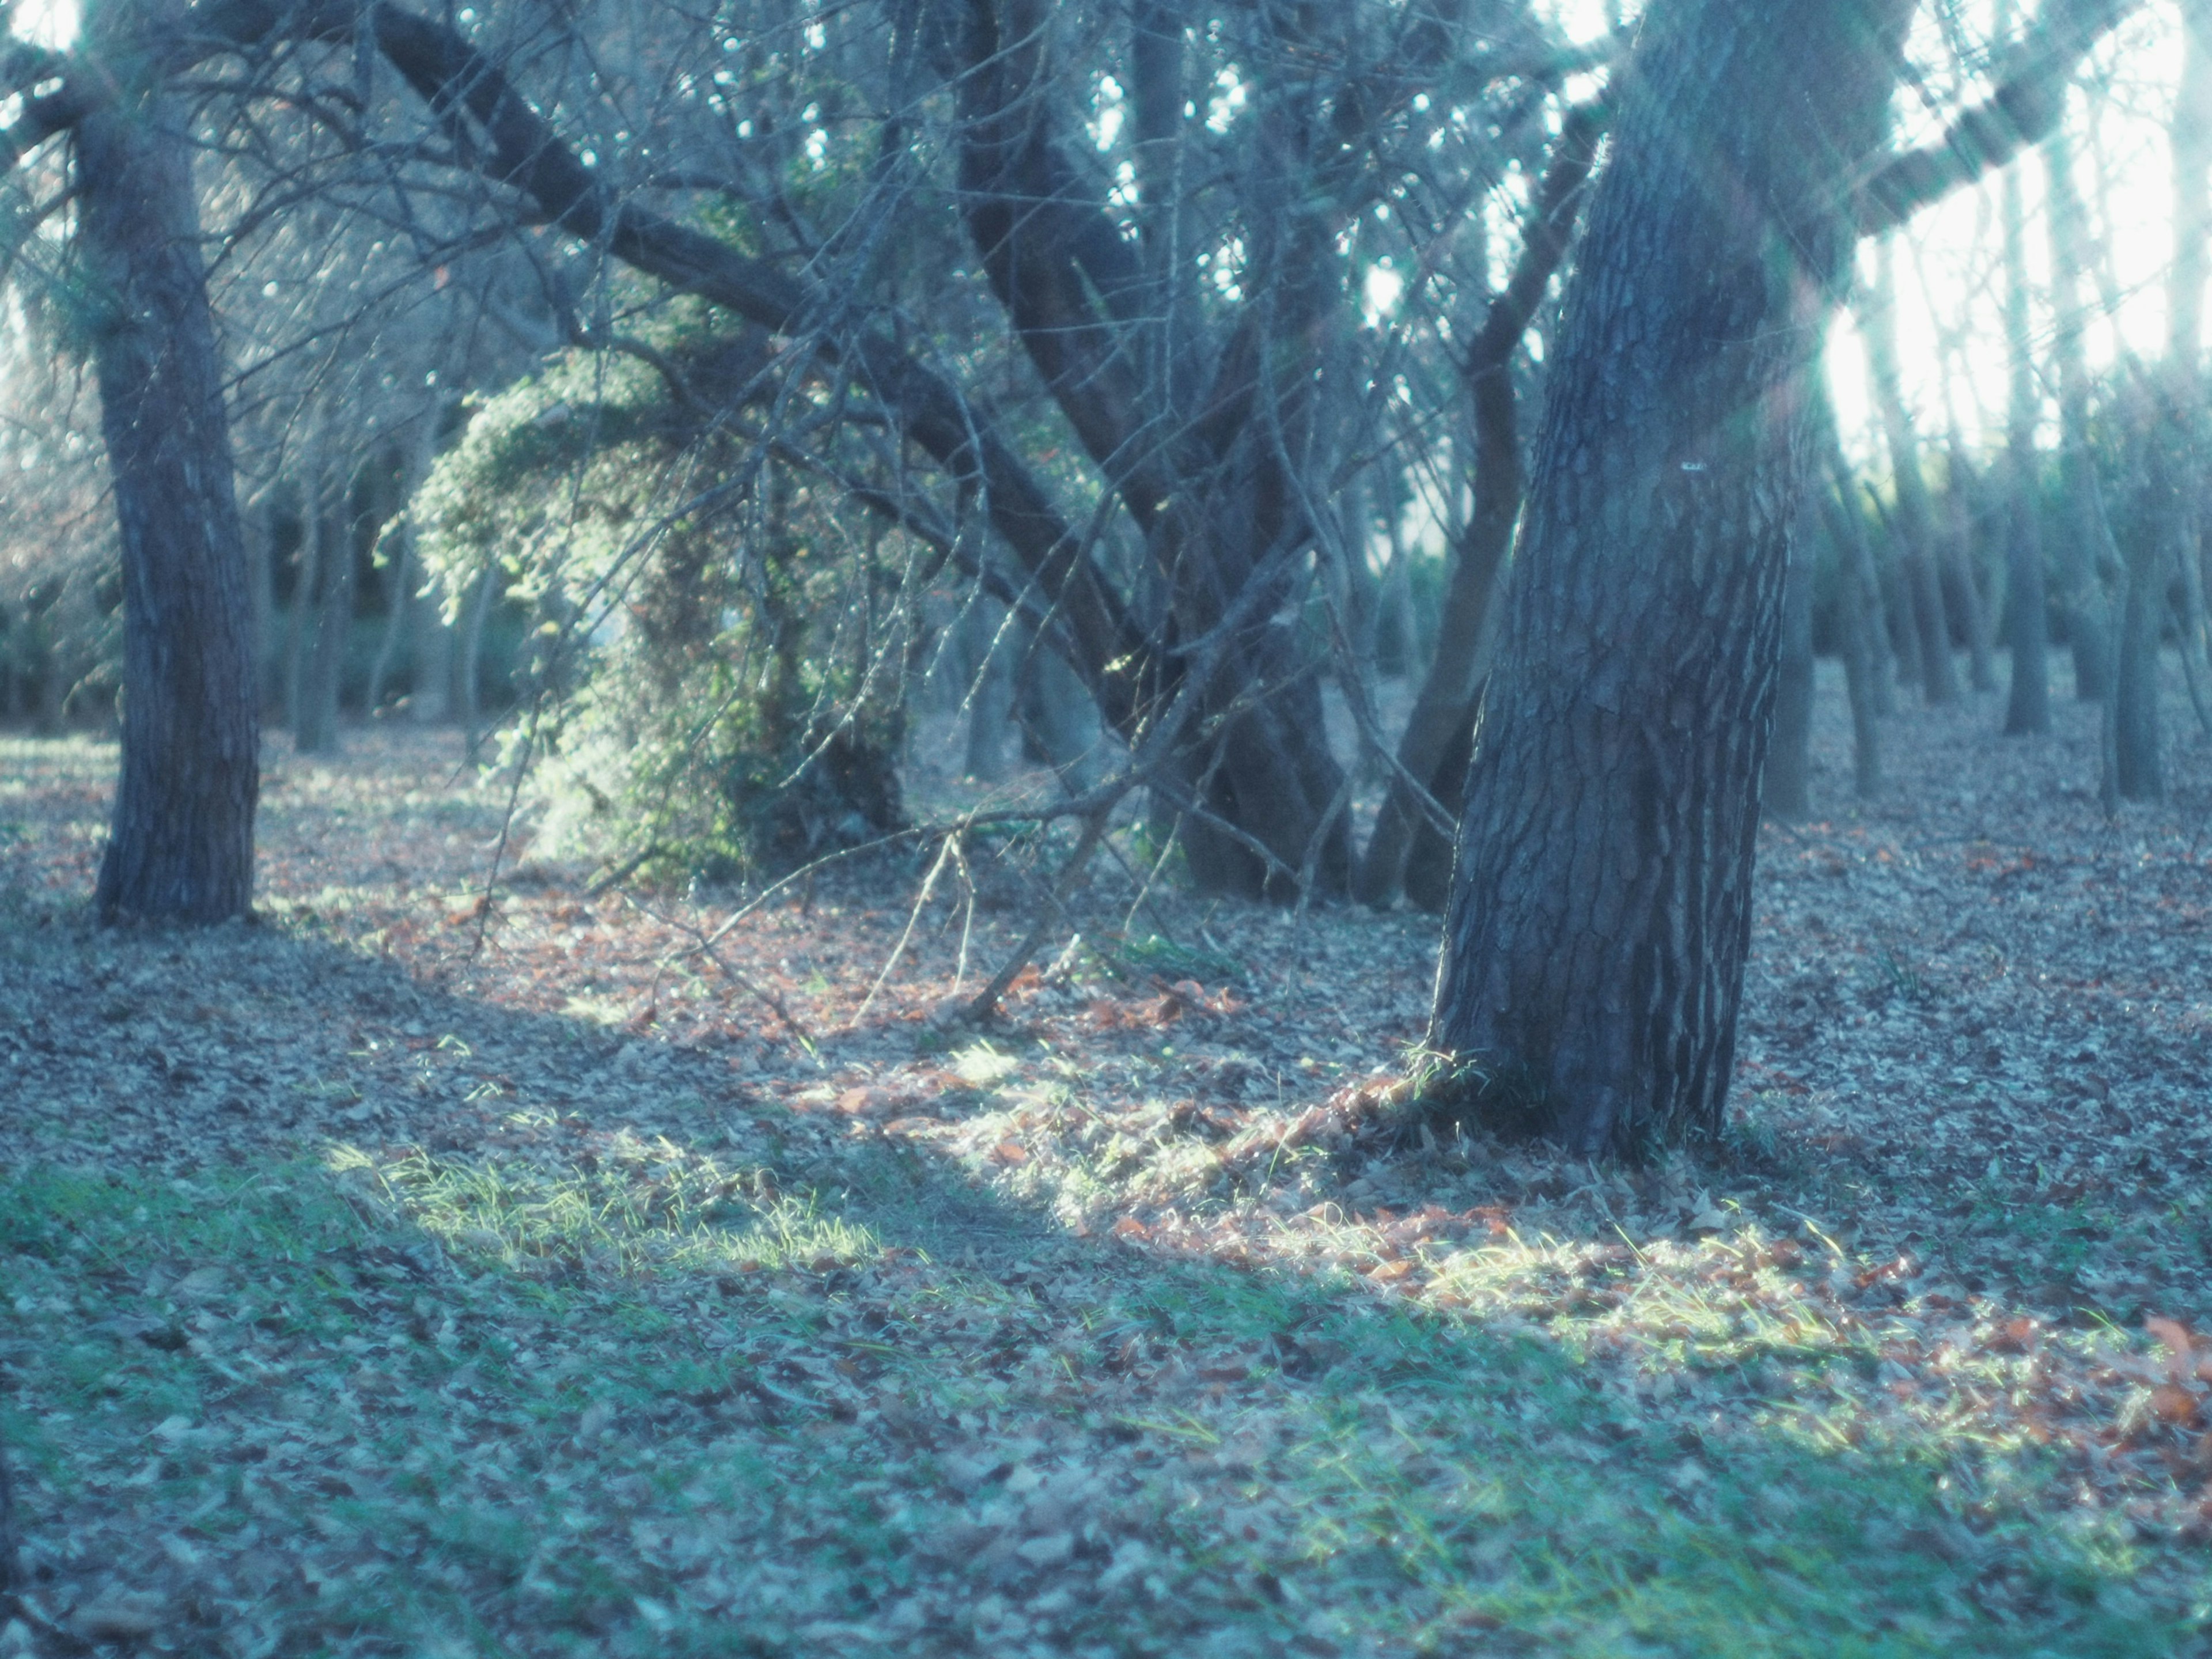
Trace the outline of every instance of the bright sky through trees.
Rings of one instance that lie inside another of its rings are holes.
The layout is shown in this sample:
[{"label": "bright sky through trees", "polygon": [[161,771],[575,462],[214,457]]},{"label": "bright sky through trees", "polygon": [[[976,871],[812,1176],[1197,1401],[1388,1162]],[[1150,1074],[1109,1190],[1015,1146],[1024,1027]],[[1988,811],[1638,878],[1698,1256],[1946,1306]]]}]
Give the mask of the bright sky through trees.
[{"label": "bright sky through trees", "polygon": [[[2085,343],[2093,371],[2109,366],[2124,349],[2148,357],[2161,351],[2166,322],[2165,269],[2170,254],[2171,185],[2166,131],[2181,56],[2172,6],[2149,5],[2096,52],[2071,103],[2080,187],[2102,265],[2090,285]],[[2002,442],[2006,373],[1998,279],[1997,175],[1917,216],[1899,258],[1900,353],[1907,396],[1922,431],[1940,436],[1955,416],[1970,442],[1988,452]],[[1959,103],[1987,89],[1975,74],[1957,74],[1957,34],[1989,39],[1995,0],[1966,0],[1965,4],[1922,9],[1911,54],[1923,73],[1917,88],[1909,83],[1900,106],[1900,143],[1929,137]],[[1862,458],[1877,453],[1865,383],[1863,350],[1848,313],[1838,319],[1829,354],[1830,374],[1847,445]],[[2030,225],[2029,270],[2038,289],[2033,312],[2037,346],[2047,347],[2056,327],[2045,293],[2048,250],[2042,227],[2043,173],[2037,158],[2018,163]],[[75,38],[79,0],[22,0],[13,25],[18,35],[59,48]],[[1553,12],[1565,35],[1577,44],[1597,40],[1637,8],[1610,0],[1560,0]],[[1395,308],[1404,279],[1386,263],[1365,274],[1365,311],[1371,325]],[[1116,106],[1100,111],[1101,143],[1110,141],[1121,112]],[[2045,441],[2054,437],[2055,411],[2046,389]],[[1242,88],[1214,88],[1217,101],[1232,100]]]}]

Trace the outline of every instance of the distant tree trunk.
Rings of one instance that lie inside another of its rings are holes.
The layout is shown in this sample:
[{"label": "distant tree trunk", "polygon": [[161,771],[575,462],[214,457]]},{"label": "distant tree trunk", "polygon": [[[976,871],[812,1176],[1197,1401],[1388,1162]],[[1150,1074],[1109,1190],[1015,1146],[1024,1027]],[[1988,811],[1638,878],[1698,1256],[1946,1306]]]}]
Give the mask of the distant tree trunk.
[{"label": "distant tree trunk", "polygon": [[323,580],[325,515],[323,465],[319,416],[311,414],[305,419],[301,446],[295,465],[298,477],[300,537],[294,560],[294,574],[282,670],[283,719],[297,746],[301,746],[301,726],[312,720],[313,659]]},{"label": "distant tree trunk", "polygon": [[1878,599],[1869,570],[1863,578],[1858,562],[1864,558],[1863,524],[1838,506],[1834,492],[1815,483],[1829,528],[1830,541],[1837,550],[1841,643],[1853,729],[1854,793],[1861,801],[1872,799],[1881,787],[1881,753],[1879,720],[1887,688],[1875,645],[1879,633],[1872,607]]},{"label": "distant tree trunk", "polygon": [[416,590],[422,584],[413,519],[406,512],[435,459],[441,413],[434,405],[419,416],[382,517],[388,522],[397,520],[388,558],[386,626],[371,670],[365,702],[368,713],[379,711],[403,645],[411,658],[419,654],[420,609],[415,602]]},{"label": "distant tree trunk", "polygon": [[1878,539],[1869,538],[1895,677],[1893,686],[1924,694],[1926,677],[1923,671],[1923,608],[1894,520],[1868,486],[1855,489],[1854,507],[1863,514],[1863,505],[1855,497],[1862,495],[1872,501],[1881,534]]},{"label": "distant tree trunk", "polygon": [[[246,915],[252,899],[259,719],[246,561],[235,500],[220,362],[208,310],[191,167],[191,139],[180,106],[141,89],[81,121],[76,131],[76,196],[82,268],[94,311],[93,349],[120,535],[125,628],[121,767],[112,828],[95,888],[100,917],[212,922]],[[88,42],[125,36],[138,21],[129,6],[94,3],[84,16]]]},{"label": "distant tree trunk", "polygon": [[2124,553],[2113,655],[2113,696],[2107,759],[2111,771],[2106,796],[2127,800],[2162,801],[2166,792],[2159,666],[2160,636],[2166,609],[2165,587],[2179,518],[2187,511],[2179,499],[2185,473],[2177,422],[2161,393],[2170,388],[2153,383],[2129,387],[2124,400],[2139,495],[2146,510]]},{"label": "distant tree trunk", "polygon": [[1886,434],[1894,480],[1899,549],[1904,578],[1910,586],[1924,696],[1930,705],[1955,701],[1960,693],[1936,556],[1936,534],[1917,438],[1903,397],[1895,339],[1895,285],[1891,241],[1885,240],[1878,248],[1875,281],[1860,311],[1869,362],[1869,377]]},{"label": "distant tree trunk", "polygon": [[1809,817],[1810,742],[1815,663],[1813,636],[1813,568],[1819,543],[1819,507],[1814,489],[1802,490],[1784,586],[1772,735],[1765,768],[1762,792],[1765,812],[1782,823],[1800,823]]},{"label": "distant tree trunk", "polygon": [[2203,716],[2199,678],[2203,611],[2205,393],[2203,364],[2203,324],[2204,286],[2212,270],[2212,0],[2185,0],[2184,71],[2173,122],[2175,250],[2169,276],[2168,403],[2172,428],[2177,477],[2167,536],[2181,600],[2180,647],[2192,695]]},{"label": "distant tree trunk", "polygon": [[2043,556],[2036,506],[2039,471],[2033,436],[2040,410],[2032,338],[2024,213],[2018,171],[2008,169],[2001,182],[2001,211],[2005,287],[2004,317],[2009,368],[2003,529],[2008,579],[2007,633],[2010,665],[2005,732],[2009,735],[2045,734],[2051,729],[2046,652],[2048,625]]},{"label": "distant tree trunk", "polygon": [[295,724],[295,745],[301,752],[336,754],[342,744],[338,717],[355,605],[362,525],[355,478],[342,471],[322,478],[336,487],[319,500],[319,512],[334,508],[334,520],[325,518],[320,537],[322,586],[307,623],[312,643],[303,678],[303,705]]},{"label": "distant tree trunk", "polygon": [[407,635],[412,609],[408,600],[416,580],[411,538],[401,537],[386,554],[386,602],[387,607],[384,627],[370,668],[363,701],[364,711],[374,717],[380,708]]},{"label": "distant tree trunk", "polygon": [[265,492],[261,499],[250,500],[240,513],[241,531],[247,559],[249,602],[258,706],[265,715],[276,706],[277,651],[274,577],[275,556],[270,513]]},{"label": "distant tree trunk", "polygon": [[1613,161],[1596,188],[1556,349],[1501,645],[1479,718],[1430,1043],[1459,1061],[1473,1111],[1496,1127],[1539,1132],[1589,1154],[1720,1129],[1752,914],[1751,880],[1790,539],[1807,453],[1813,371],[1831,301],[1847,279],[1856,234],[1850,189],[1881,137],[1910,0],[1847,0],[1783,8],[1758,0],[1653,0],[1625,79]]},{"label": "distant tree trunk", "polygon": [[[1880,574],[1866,526],[1863,505],[1836,432],[1832,405],[1824,396],[1817,416],[1821,427],[1814,462],[1825,486],[1822,495],[1832,517],[1831,530],[1841,565],[1840,584],[1848,599],[1854,599],[1863,628],[1863,644],[1866,671],[1866,702],[1873,714],[1885,717],[1894,712],[1894,691],[1898,673]],[[1872,769],[1879,776],[1878,761]]]},{"label": "distant tree trunk", "polygon": [[2110,684],[2112,629],[2100,566],[2108,535],[2094,476],[2090,433],[2090,382],[2082,343],[2085,276],[2088,269],[2087,220],[2073,176],[2070,141],[2063,122],[2055,126],[2041,149],[2046,174],[2052,303],[2055,313],[2052,346],[2058,386],[2061,482],[2067,511],[2059,568],[2063,607],[2078,699],[2104,698]]},{"label": "distant tree trunk", "polygon": [[1979,481],[1966,455],[1962,434],[1954,422],[1948,432],[1946,459],[1946,528],[1942,538],[1947,594],[1955,594],[1954,610],[1969,645],[1970,684],[1977,692],[1996,690],[1992,629],[1983,591],[1983,562],[1979,551],[1978,497]]}]

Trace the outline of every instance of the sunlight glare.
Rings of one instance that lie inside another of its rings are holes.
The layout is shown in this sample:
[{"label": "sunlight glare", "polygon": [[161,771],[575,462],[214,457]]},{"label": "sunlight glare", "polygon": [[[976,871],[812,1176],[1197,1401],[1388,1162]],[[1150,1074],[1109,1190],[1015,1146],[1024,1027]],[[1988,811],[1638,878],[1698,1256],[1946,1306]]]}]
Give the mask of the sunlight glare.
[{"label": "sunlight glare", "polygon": [[12,32],[20,40],[55,51],[68,50],[74,43],[79,29],[80,12],[79,0],[24,0],[14,13]]}]

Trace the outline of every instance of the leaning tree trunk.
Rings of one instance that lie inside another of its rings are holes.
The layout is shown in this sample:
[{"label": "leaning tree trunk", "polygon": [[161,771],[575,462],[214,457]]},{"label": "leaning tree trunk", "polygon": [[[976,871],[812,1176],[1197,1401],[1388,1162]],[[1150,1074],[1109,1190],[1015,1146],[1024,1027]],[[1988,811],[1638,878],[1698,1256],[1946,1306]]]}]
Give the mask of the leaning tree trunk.
[{"label": "leaning tree trunk", "polygon": [[[234,495],[221,368],[206,299],[187,132],[181,110],[168,98],[142,92],[83,119],[76,132],[76,194],[83,266],[96,310],[93,349],[120,533],[125,629],[121,769],[112,822],[94,896],[99,915],[208,922],[243,915],[250,908],[258,774],[258,714],[247,565]],[[99,6],[87,18],[87,37],[95,42],[125,19]]]},{"label": "leaning tree trunk", "polygon": [[1627,75],[1613,163],[1599,185],[1571,286],[1511,583],[1504,641],[1480,712],[1430,1042],[1458,1061],[1474,1112],[1497,1127],[1543,1133],[1588,1154],[1718,1129],[1729,1076],[1751,913],[1751,878],[1791,532],[1807,447],[1808,390],[1830,299],[1846,278],[1854,240],[1847,186],[1881,138],[1908,0],[1844,0],[1784,8],[1754,0],[1654,0]]}]

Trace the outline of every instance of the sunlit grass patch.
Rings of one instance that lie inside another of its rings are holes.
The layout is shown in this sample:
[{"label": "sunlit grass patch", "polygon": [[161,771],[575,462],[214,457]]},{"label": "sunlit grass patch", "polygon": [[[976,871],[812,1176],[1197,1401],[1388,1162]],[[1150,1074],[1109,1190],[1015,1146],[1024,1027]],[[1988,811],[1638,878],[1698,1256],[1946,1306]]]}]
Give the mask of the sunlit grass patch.
[{"label": "sunlit grass patch", "polygon": [[546,1264],[625,1273],[799,1267],[814,1270],[872,1257],[882,1247],[866,1227],[823,1211],[816,1195],[784,1194],[766,1170],[730,1170],[663,1139],[647,1141],[625,1130],[606,1139],[574,1164],[482,1157],[469,1160],[438,1158],[419,1151],[381,1160],[350,1146],[333,1149],[329,1160],[332,1172],[360,1180],[427,1233],[461,1253],[520,1269]]}]

